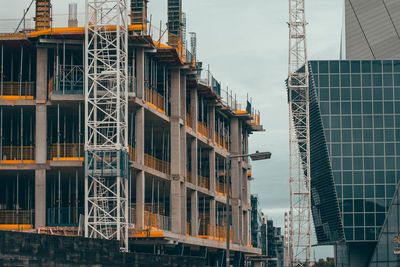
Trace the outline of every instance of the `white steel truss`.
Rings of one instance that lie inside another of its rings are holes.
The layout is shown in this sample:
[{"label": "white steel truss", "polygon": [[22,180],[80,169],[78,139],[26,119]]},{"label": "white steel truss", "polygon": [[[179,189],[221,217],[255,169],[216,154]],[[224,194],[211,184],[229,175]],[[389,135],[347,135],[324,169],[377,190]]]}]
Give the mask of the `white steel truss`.
[{"label": "white steel truss", "polygon": [[289,72],[288,83],[289,105],[290,135],[290,202],[289,225],[289,255],[290,259],[289,266],[311,266],[311,213],[310,174],[310,132],[309,109],[309,79],[306,43],[305,0],[289,0]]},{"label": "white steel truss", "polygon": [[128,251],[128,144],[128,8],[128,0],[86,0],[85,49],[85,236],[92,238],[115,239],[120,240],[121,251]]}]

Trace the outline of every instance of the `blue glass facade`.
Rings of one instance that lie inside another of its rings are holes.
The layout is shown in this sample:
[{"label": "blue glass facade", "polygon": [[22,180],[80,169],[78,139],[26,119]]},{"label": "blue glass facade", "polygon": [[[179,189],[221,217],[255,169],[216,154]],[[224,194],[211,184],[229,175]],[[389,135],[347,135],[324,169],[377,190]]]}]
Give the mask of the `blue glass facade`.
[{"label": "blue glass facade", "polygon": [[315,92],[319,107],[320,118],[323,126],[323,131],[335,186],[344,229],[345,237],[347,241],[377,240],[381,231],[390,204],[396,189],[396,185],[398,181],[400,165],[400,61],[394,60],[376,60],[372,61],[310,61],[310,69],[311,89]]}]

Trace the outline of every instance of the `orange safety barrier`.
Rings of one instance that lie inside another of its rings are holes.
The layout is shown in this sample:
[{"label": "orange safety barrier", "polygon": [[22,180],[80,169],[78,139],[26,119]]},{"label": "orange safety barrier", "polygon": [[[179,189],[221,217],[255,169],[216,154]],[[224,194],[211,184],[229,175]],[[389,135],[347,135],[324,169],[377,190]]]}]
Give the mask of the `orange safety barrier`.
[{"label": "orange safety barrier", "polygon": [[84,161],[84,144],[72,143],[61,143],[59,144],[53,144],[49,147],[48,156],[50,160],[57,161]]},{"label": "orange safety barrier", "polygon": [[35,83],[33,82],[4,82],[3,80],[2,86],[0,83],[0,95],[1,93],[0,99],[3,100],[33,100],[34,98],[34,89]]},{"label": "orange safety barrier", "polygon": [[208,131],[208,127],[204,124],[202,122],[198,121],[198,130],[197,128],[198,134],[199,134],[208,139],[209,137]]},{"label": "orange safety barrier", "polygon": [[134,147],[130,146],[129,147],[129,160],[132,161],[136,161],[136,151]]},{"label": "orange safety barrier", "polygon": [[215,141],[214,141],[216,145],[217,145],[221,148],[225,149],[227,152],[228,148],[228,143],[227,139],[215,132]]},{"label": "orange safety barrier", "polygon": [[217,193],[221,195],[226,196],[226,184],[222,182],[217,182],[215,186],[217,187],[215,188]]},{"label": "orange safety barrier", "polygon": [[186,180],[184,181],[192,183],[192,175],[191,171],[187,170],[186,176]]},{"label": "orange safety barrier", "polygon": [[165,114],[164,103],[164,97],[154,90],[148,89],[146,91],[146,99],[145,97],[147,104],[148,104],[160,112]]},{"label": "orange safety barrier", "polygon": [[169,217],[158,214],[153,213],[145,211],[144,214],[144,218],[146,230],[164,230],[168,231],[170,227],[169,226]]},{"label": "orange safety barrier", "polygon": [[[226,238],[227,228],[224,226],[217,226],[207,225],[207,227],[205,235],[199,235],[198,237],[202,238],[207,239],[218,241],[226,241],[227,237]],[[230,229],[230,242],[232,242],[232,229]]]},{"label": "orange safety barrier", "polygon": [[189,235],[187,236],[191,235],[191,223],[189,222],[186,223],[187,227],[187,230],[186,235]]},{"label": "orange safety barrier", "polygon": [[32,229],[33,220],[34,212],[33,210],[0,210],[0,229]]},{"label": "orange safety barrier", "polygon": [[209,188],[209,178],[198,175],[198,184],[199,186],[208,190]]},{"label": "orange safety barrier", "polygon": [[258,114],[253,114],[251,120],[251,124],[257,126],[261,125],[260,124],[260,115]]},{"label": "orange safety barrier", "polygon": [[1,150],[1,156],[0,160],[1,164],[34,164],[35,162],[35,147],[33,146],[4,146],[6,147],[1,147],[0,152]]},{"label": "orange safety barrier", "polygon": [[193,125],[192,118],[191,114],[186,113],[186,126],[191,129],[193,129]]},{"label": "orange safety barrier", "polygon": [[171,174],[170,163],[156,158],[147,154],[144,154],[144,164],[149,167],[158,171],[162,172],[166,174]]}]

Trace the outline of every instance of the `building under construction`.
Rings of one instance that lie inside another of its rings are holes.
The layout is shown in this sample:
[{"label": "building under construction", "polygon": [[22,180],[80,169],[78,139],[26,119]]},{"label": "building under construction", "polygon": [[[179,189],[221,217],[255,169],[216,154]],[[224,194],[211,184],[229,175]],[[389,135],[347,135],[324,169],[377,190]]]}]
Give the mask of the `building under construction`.
[{"label": "building under construction", "polygon": [[[244,255],[261,253],[260,249],[252,247],[250,232],[250,183],[251,167],[247,158],[227,160],[232,155],[248,154],[248,138],[251,133],[264,130],[260,124],[260,114],[245,99],[241,106],[232,92],[222,89],[220,84],[208,70],[202,69],[202,64],[196,58],[196,37],[191,33],[191,44],[187,44],[181,1],[168,0],[168,26],[165,30],[152,27],[147,18],[147,0],[132,0],[130,8],[130,24],[128,28],[128,133],[128,172],[129,244],[144,251],[155,251],[154,243],[161,251],[166,243],[181,248],[182,254],[205,253],[212,266],[224,261],[227,235],[227,215],[231,216],[231,257],[238,262],[244,261]],[[85,211],[85,54],[85,28],[79,20],[76,7],[72,4],[66,25],[57,25],[57,15],[52,15],[50,0],[36,0],[32,8],[36,8],[34,26],[30,27],[25,18],[15,33],[0,33],[0,229],[64,235],[82,235]],[[231,213],[226,212],[227,191],[231,199]]]}]

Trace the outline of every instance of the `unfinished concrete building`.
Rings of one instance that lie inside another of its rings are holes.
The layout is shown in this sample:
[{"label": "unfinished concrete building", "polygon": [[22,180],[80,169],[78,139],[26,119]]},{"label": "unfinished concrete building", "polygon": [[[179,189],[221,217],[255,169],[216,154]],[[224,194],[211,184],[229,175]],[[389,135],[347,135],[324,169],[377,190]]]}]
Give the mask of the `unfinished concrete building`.
[{"label": "unfinished concrete building", "polygon": [[[264,130],[260,124],[260,116],[247,100],[241,106],[231,92],[225,91],[211,73],[201,68],[202,64],[193,57],[196,51],[188,51],[182,44],[181,1],[169,1],[168,33],[154,27],[150,28],[147,22],[147,0],[134,0],[131,5],[131,23],[129,30],[129,241],[133,249],[154,251],[154,243],[162,250],[180,248],[184,254],[205,253],[214,263],[223,261],[226,241],[226,214],[227,188],[231,193],[231,256],[239,260],[241,254],[258,254],[260,250],[252,247],[250,237],[250,183],[251,167],[247,159],[232,159],[228,171],[226,166],[228,156],[248,153],[248,138],[251,133]],[[23,29],[15,34],[0,34],[0,229],[5,229],[76,235],[81,234],[84,210],[84,154],[85,105],[84,84],[84,46],[85,30],[75,14],[70,14],[69,25],[52,25],[57,18],[51,18],[50,1],[37,1],[36,6],[35,29]],[[77,12],[73,6],[69,11]]]}]

